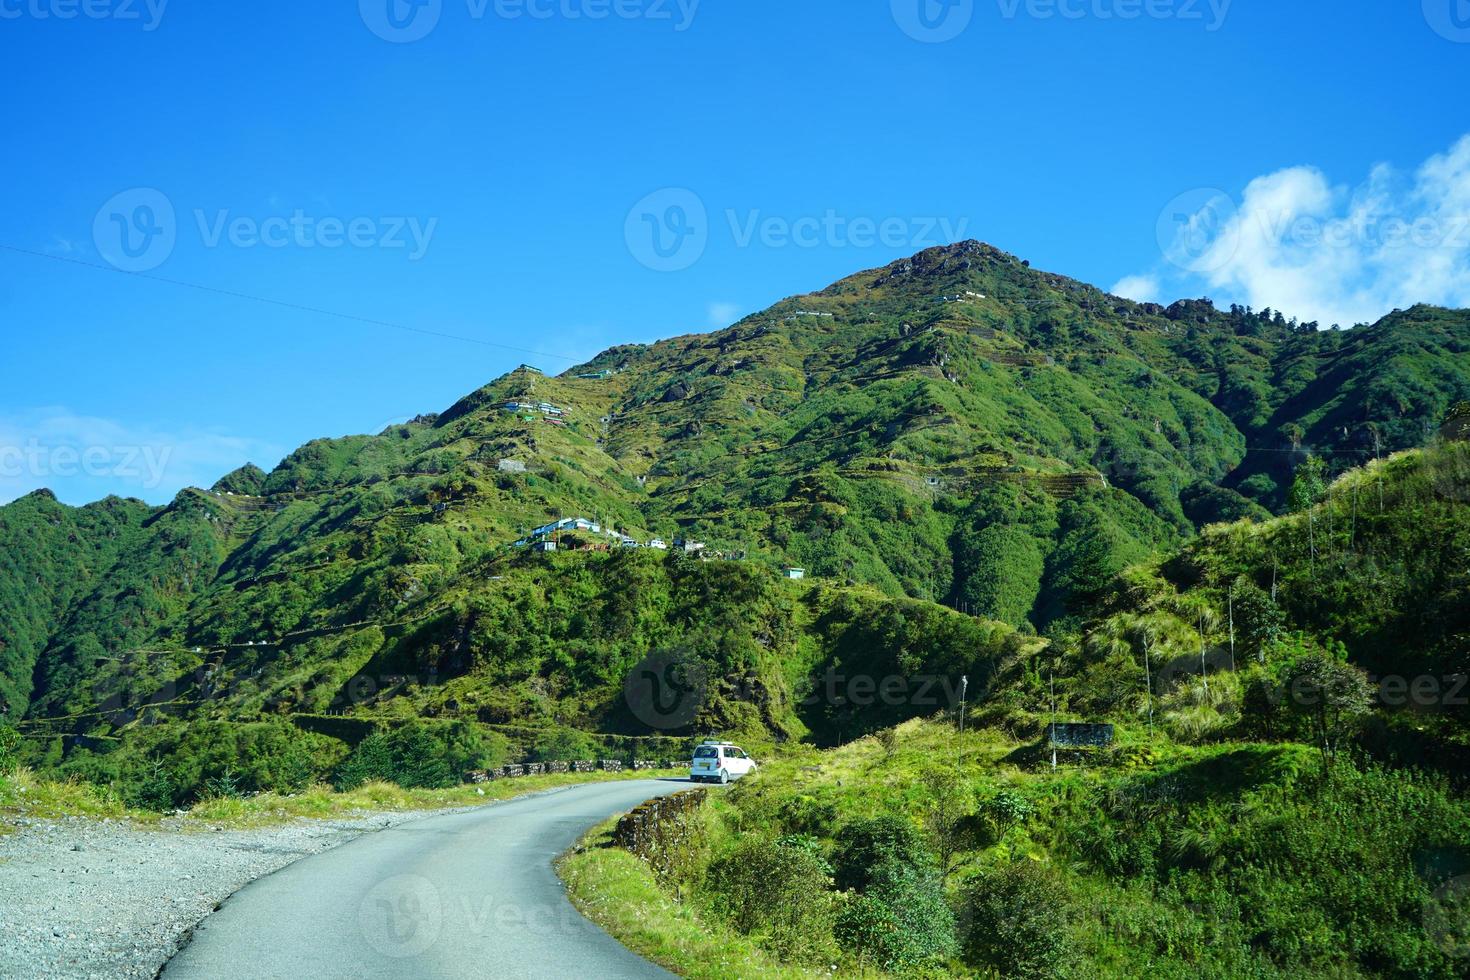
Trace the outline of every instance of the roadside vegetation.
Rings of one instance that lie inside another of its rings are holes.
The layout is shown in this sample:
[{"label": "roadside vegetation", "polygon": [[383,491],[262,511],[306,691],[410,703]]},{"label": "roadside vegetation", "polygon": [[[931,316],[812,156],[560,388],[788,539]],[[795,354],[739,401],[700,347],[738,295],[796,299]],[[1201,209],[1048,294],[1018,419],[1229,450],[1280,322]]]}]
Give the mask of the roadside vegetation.
[{"label": "roadside vegetation", "polygon": [[1130,725],[1111,750],[1069,759],[1055,772],[1033,745],[983,730],[960,739],[952,723],[915,721],[833,751],[778,760],[707,804],[700,845],[663,877],[634,855],[609,846],[604,826],[563,862],[562,872],[579,906],[627,944],[673,969],[693,976],[760,977],[778,963],[797,976],[807,972],[979,975],[1005,977],[1459,977],[1469,921],[1459,883],[1470,873],[1470,806],[1441,779],[1371,765],[1323,767],[1316,747],[1295,742],[1182,745]]},{"label": "roadside vegetation", "polygon": [[[1464,640],[1470,633],[1470,528],[1464,519],[1470,444],[1450,443],[1374,463],[1329,483],[1317,467],[1305,467],[1292,487],[1292,514],[1212,528],[1179,553],[1136,565],[1116,578],[1075,633],[1003,661],[968,714],[963,738],[954,711],[911,720],[825,751],[808,746],[771,757],[756,777],[712,798],[701,818],[699,844],[664,874],[594,839],[569,861],[573,890],[589,910],[610,904],[609,881],[625,892],[656,889],[676,912],[681,937],[739,935],[791,969],[1036,978],[1069,977],[1461,977],[1470,962],[1470,816]],[[655,915],[634,925],[609,918],[608,927],[671,965],[690,954]],[[1052,722],[1111,722],[1114,740],[1105,748],[1060,747],[1054,769],[1047,726]],[[759,976],[738,962],[720,976]]]},{"label": "roadside vegetation", "polygon": [[166,826],[174,830],[261,827],[303,818],[318,819],[362,815],[367,813],[431,810],[480,805],[565,786],[598,781],[640,779],[668,773],[648,772],[539,774],[476,785],[456,785],[439,789],[408,788],[383,780],[366,781],[348,790],[339,790],[327,784],[308,784],[298,792],[220,793],[209,795],[183,810],[165,811],[132,806],[124,796],[82,780],[55,781],[39,777],[32,771],[20,767],[0,775],[0,834],[15,818],[47,818],[79,816],[125,820],[142,827]]}]

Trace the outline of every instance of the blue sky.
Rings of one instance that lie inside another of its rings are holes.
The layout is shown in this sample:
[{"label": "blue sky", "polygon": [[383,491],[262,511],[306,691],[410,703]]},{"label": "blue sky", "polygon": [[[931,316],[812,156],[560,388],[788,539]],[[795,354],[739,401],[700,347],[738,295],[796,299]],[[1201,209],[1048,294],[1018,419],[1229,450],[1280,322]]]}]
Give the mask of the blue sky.
[{"label": "blue sky", "polygon": [[1417,299],[1465,305],[1467,236],[1455,224],[1469,209],[1470,2],[1455,0],[1354,5],[1191,0],[419,0],[226,5],[138,0],[0,0],[0,78],[6,84],[4,206],[0,211],[0,306],[6,369],[0,396],[0,502],[45,485],[75,504],[115,491],[160,503],[249,459],[267,467],[307,438],[366,431],[446,405],[525,359],[556,371],[607,346],[718,327],[781,298],[952,238],[981,238],[1049,268],[1148,300],[1206,293],[1347,324]]}]

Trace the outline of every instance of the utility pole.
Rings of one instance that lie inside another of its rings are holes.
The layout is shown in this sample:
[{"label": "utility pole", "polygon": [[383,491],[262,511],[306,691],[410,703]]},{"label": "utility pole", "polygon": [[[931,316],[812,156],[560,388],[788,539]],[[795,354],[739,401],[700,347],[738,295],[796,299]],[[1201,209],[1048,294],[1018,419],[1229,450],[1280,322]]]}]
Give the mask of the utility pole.
[{"label": "utility pole", "polygon": [[1054,665],[1050,675],[1051,701],[1051,722],[1050,737],[1052,753],[1051,758],[1051,764],[1054,771],[1057,767],[1056,732],[1055,728],[1057,712],[1056,705],[1055,684]]},{"label": "utility pole", "polygon": [[963,743],[966,697],[968,682],[967,675],[962,675],[960,689],[960,700],[958,748],[957,752],[958,760],[962,767],[963,761]]}]

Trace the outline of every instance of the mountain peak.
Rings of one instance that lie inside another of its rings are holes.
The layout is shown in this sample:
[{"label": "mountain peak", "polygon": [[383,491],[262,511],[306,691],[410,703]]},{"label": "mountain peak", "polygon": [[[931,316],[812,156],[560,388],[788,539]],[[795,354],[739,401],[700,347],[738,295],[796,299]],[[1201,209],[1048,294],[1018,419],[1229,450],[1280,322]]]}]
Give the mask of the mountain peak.
[{"label": "mountain peak", "polygon": [[267,474],[253,463],[247,463],[219,479],[211,488],[211,492],[222,493],[226,492],[251,496],[260,495],[267,479]]}]

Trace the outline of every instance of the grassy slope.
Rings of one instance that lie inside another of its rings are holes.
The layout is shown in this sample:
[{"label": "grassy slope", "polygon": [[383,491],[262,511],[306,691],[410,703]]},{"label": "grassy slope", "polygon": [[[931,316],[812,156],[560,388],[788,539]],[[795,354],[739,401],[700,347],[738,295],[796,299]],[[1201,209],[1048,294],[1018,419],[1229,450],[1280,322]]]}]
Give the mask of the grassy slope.
[{"label": "grassy slope", "polygon": [[[1041,868],[1056,929],[1067,941],[1067,967],[1075,976],[1448,977],[1460,975],[1453,935],[1425,929],[1470,870],[1470,805],[1451,784],[1410,765],[1464,775],[1466,718],[1463,705],[1381,706],[1359,731],[1362,755],[1324,775],[1318,752],[1293,729],[1253,735],[1241,702],[1242,677],[1269,676],[1286,649],[1249,647],[1242,614],[1237,675],[1229,670],[1227,599],[1231,582],[1275,583],[1284,626],[1374,669],[1437,676],[1464,670],[1466,568],[1470,566],[1470,443],[1396,455],[1339,478],[1312,510],[1267,522],[1213,527],[1178,554],[1154,560],[1123,575],[1083,635],[1009,662],[962,742],[951,725],[914,720],[898,728],[892,746],[870,736],[826,753],[797,748],[767,762],[758,778],[738,785],[711,811],[717,826],[704,868],[734,837],[814,834],[830,852],[844,824],[891,812],[928,828],[935,797],[925,773],[943,772],[981,831],[962,851],[949,893],[963,911],[966,883],[1020,862]],[[677,929],[659,918],[633,923],[612,917],[608,926],[647,950],[679,945],[719,920],[707,882],[683,887]],[[570,880],[590,906],[622,894],[662,895],[650,870],[627,856],[590,852],[573,859],[588,869]],[[1054,772],[1042,747],[1042,728],[1051,719],[1052,676],[1060,719],[1114,721],[1118,742],[1107,753],[1068,756]],[[1148,626],[1154,659],[1156,727],[1146,722],[1139,626]],[[987,802],[1004,793],[1025,801],[1026,818],[1006,826],[984,824]],[[1203,695],[1198,675],[1199,613],[1219,608],[1204,620],[1213,695]]]},{"label": "grassy slope", "polygon": [[[961,850],[948,892],[962,910],[967,882],[1017,862],[1033,864],[1045,875],[1049,919],[1068,951],[1059,977],[1284,977],[1454,976],[1455,965],[1420,928],[1435,887],[1470,867],[1470,807],[1432,782],[1372,771],[1322,780],[1314,749],[1303,745],[1228,742],[1196,747],[1148,739],[1141,728],[1122,729],[1119,749],[1081,768],[1069,764],[1054,773],[1021,743],[992,732],[972,733],[961,746],[952,726],[915,721],[902,726],[892,751],[871,737],[819,755],[775,760],[715,807],[726,839],[810,833],[830,850],[842,825],[882,813],[902,813],[924,827],[933,798],[923,774],[939,769],[958,783],[971,811],[1002,791],[1027,801],[1030,816]],[[566,858],[561,869],[577,901],[625,943],[678,969],[713,954],[708,936],[722,932],[714,897],[696,886],[676,901],[641,862],[624,853],[593,848]],[[770,968],[761,952],[737,941],[729,961],[705,975],[757,977]],[[860,976],[863,966],[845,958],[838,973]]]},{"label": "grassy slope", "polygon": [[567,886],[569,896],[579,910],[635,952],[681,976],[703,980],[727,980],[731,978],[800,978],[831,975],[828,970],[783,964],[754,941],[720,925],[717,918],[701,914],[687,902],[681,902],[661,888],[646,864],[632,854],[611,845],[610,836],[615,820],[604,823],[587,834],[576,848],[559,858],[556,869]]}]

